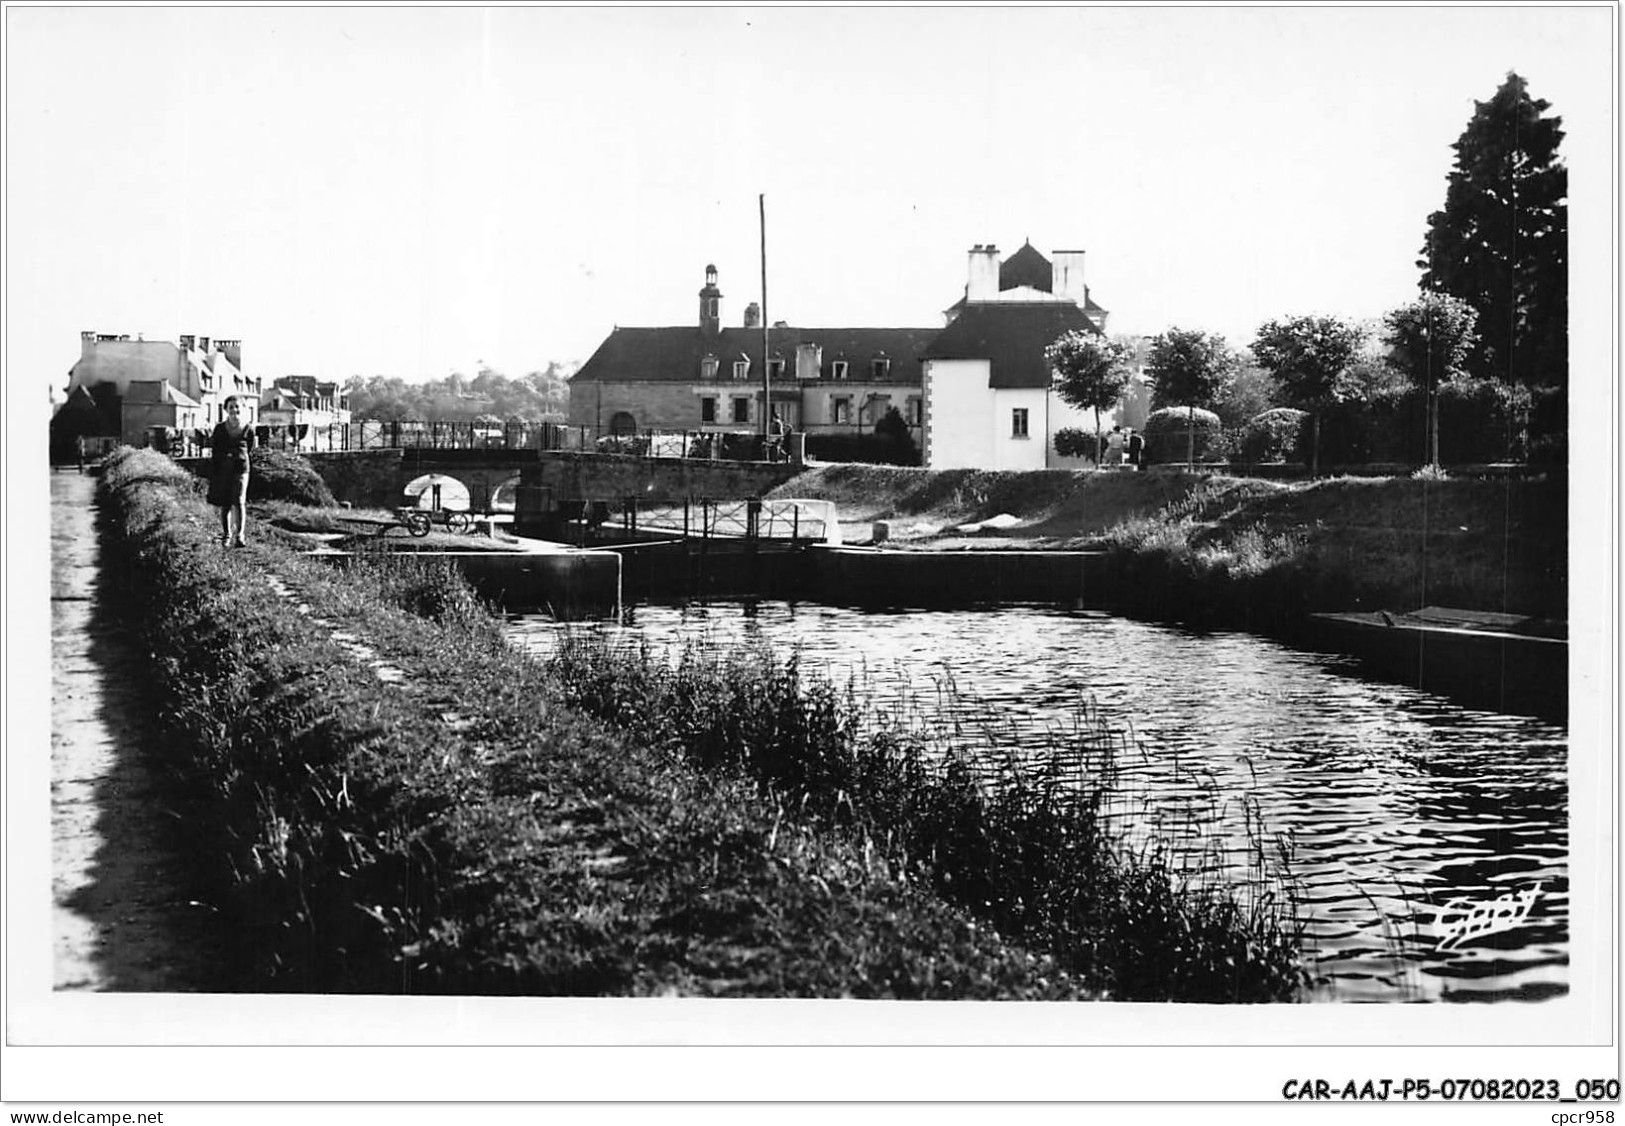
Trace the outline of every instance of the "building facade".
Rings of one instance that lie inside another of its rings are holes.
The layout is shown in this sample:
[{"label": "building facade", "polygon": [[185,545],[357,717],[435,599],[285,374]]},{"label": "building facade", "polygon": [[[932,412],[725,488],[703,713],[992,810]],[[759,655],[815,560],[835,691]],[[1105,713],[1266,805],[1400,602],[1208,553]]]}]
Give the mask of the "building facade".
[{"label": "building facade", "polygon": [[757,304],[748,305],[740,326],[722,326],[722,298],[715,266],[707,266],[695,325],[615,329],[570,380],[569,423],[605,435],[625,435],[649,430],[762,431],[764,340],[772,408],[788,428],[811,433],[867,433],[894,406],[918,437],[922,417],[920,356],[937,328],[800,328],[780,322],[763,329]]},{"label": "building facade", "polygon": [[153,440],[156,427],[184,433],[210,429],[224,417],[224,401],[234,395],[241,399],[245,422],[256,423],[262,392],[259,380],[242,372],[241,341],[182,334],[177,343],[86,331],[81,333],[81,356],[68,372],[68,396],[81,388],[104,404],[117,400],[118,438],[123,444],[141,446]]},{"label": "building facade", "polygon": [[615,329],[570,381],[569,423],[601,435],[628,435],[653,430],[762,432],[764,404],[763,371],[764,341],[773,409],[788,428],[813,433],[868,433],[890,408],[897,407],[930,468],[1032,469],[1074,463],[1055,454],[1052,435],[1062,426],[1086,426],[1084,415],[1055,396],[1045,350],[1061,333],[1078,329],[1104,335],[1109,313],[1094,302],[1084,281],[1084,252],[1058,250],[1048,259],[1028,243],[1005,260],[991,244],[972,248],[964,296],[944,312],[945,325],[926,328],[800,328],[777,322],[764,332],[756,304],[748,304],[739,327],[724,327],[716,266],[707,266],[694,325]]},{"label": "building facade", "polygon": [[923,461],[931,469],[966,468],[1029,470],[1060,466],[1062,460],[1054,448],[1053,433],[1066,426],[1085,426],[1083,413],[1065,403],[1052,389],[1053,374],[1044,350],[1065,332],[1080,330],[1103,336],[1108,314],[1091,300],[1083,279],[1083,251],[1058,251],[1048,260],[1028,243],[1003,262],[995,245],[978,245],[970,250],[964,298],[944,312],[948,322],[923,354],[922,389],[925,415]]},{"label": "building facade", "polygon": [[293,375],[276,378],[264,392],[258,416],[258,423],[271,429],[273,437],[296,449],[316,450],[333,448],[336,440],[331,428],[346,425],[351,418],[347,395],[338,383],[321,381],[312,376]]}]

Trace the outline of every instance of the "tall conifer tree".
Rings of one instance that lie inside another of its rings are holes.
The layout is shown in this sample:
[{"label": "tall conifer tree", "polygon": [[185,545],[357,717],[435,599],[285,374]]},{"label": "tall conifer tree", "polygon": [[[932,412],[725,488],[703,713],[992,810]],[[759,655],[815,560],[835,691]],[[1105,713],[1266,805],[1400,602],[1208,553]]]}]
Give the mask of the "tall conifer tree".
[{"label": "tall conifer tree", "polygon": [[1529,97],[1526,80],[1511,72],[1489,102],[1476,102],[1476,113],[1455,145],[1456,164],[1449,176],[1445,207],[1430,216],[1421,266],[1423,290],[1459,297],[1477,312],[1478,341],[1468,365],[1473,376],[1507,389],[1520,388],[1546,392],[1553,409],[1547,424],[1561,430],[1567,420],[1564,404],[1568,383],[1567,171],[1556,152],[1563,135],[1560,118],[1543,116],[1550,103]]}]

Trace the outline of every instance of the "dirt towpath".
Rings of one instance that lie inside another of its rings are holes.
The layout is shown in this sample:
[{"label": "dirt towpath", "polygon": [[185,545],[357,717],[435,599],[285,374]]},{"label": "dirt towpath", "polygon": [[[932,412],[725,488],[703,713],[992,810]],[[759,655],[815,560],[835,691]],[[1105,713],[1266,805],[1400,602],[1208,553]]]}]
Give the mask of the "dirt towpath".
[{"label": "dirt towpath", "polygon": [[207,907],[190,900],[184,889],[172,821],[144,746],[137,692],[143,679],[143,648],[114,622],[99,595],[100,548],[95,523],[94,478],[70,471],[51,474],[51,770],[53,990],[195,992],[214,988],[219,946]]}]

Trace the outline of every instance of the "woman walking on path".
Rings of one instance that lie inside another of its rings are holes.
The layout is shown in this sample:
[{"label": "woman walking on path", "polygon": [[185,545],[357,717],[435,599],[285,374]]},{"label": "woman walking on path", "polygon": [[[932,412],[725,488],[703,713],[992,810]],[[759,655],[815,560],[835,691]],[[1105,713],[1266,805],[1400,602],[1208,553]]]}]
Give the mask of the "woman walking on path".
[{"label": "woman walking on path", "polygon": [[224,401],[225,417],[216,427],[211,440],[212,459],[208,501],[220,509],[222,536],[222,547],[243,547],[246,519],[246,499],[250,462],[249,455],[255,444],[254,432],[241,418],[241,404],[237,396],[230,396]]}]

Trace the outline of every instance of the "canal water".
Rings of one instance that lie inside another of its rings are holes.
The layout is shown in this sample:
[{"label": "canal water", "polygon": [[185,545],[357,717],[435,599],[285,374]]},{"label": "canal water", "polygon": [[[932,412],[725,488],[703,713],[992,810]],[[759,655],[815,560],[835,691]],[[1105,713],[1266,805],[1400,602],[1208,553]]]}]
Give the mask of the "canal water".
[{"label": "canal water", "polygon": [[[851,682],[892,716],[973,753],[1043,766],[1099,769],[1099,756],[1074,738],[1085,711],[1112,733],[1121,793],[1114,805],[1127,837],[1168,841],[1193,883],[1223,881],[1244,896],[1288,880],[1296,886],[1317,1001],[1540,1001],[1568,991],[1568,834],[1565,730],[1542,720],[1465,709],[1431,695],[1358,677],[1352,662],[1237,633],[1202,634],[1091,612],[1032,607],[929,611],[871,611],[802,603],[635,606],[621,622],[563,625],[542,614],[514,617],[509,636],[542,656],[568,631],[597,630],[674,655],[687,643],[729,648],[761,641],[842,687]],[[1492,934],[1470,933],[1488,910],[1503,912]]]}]

